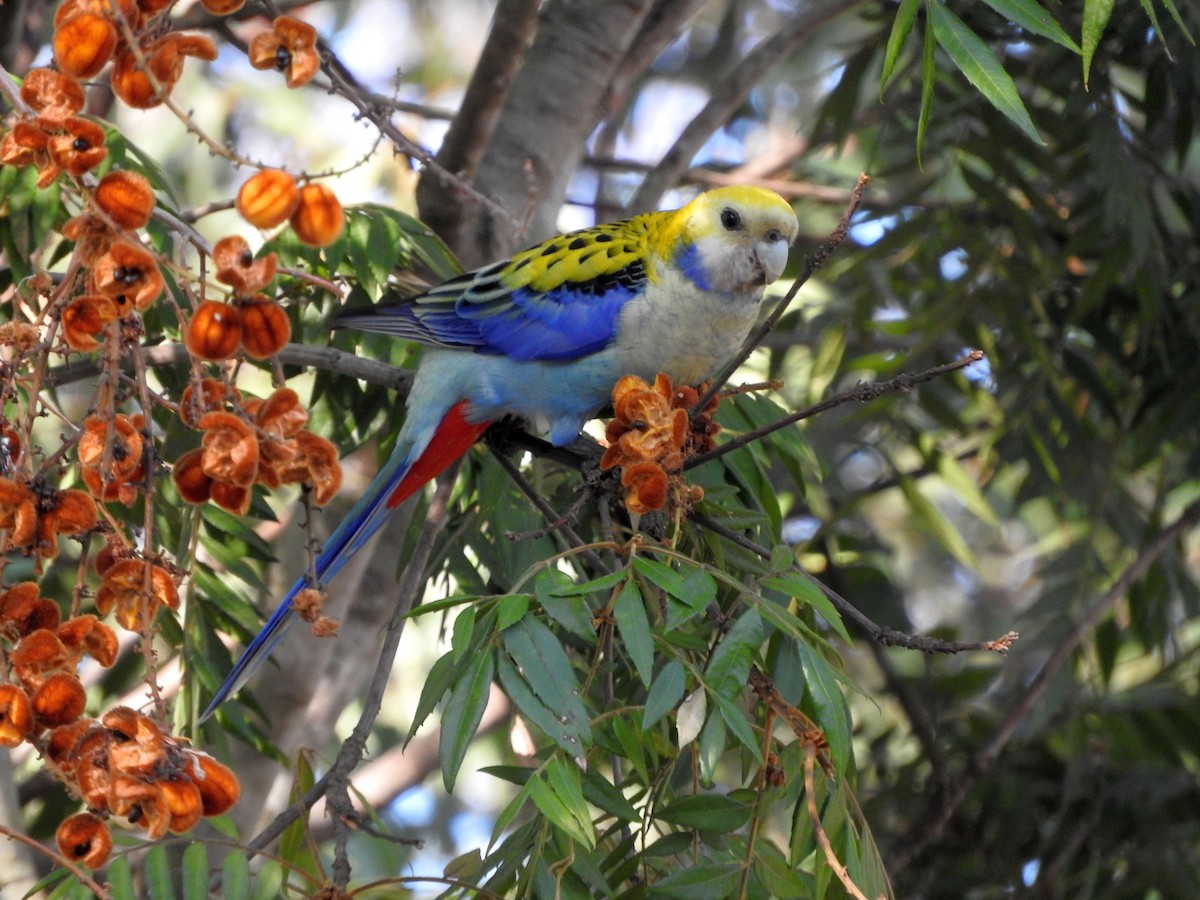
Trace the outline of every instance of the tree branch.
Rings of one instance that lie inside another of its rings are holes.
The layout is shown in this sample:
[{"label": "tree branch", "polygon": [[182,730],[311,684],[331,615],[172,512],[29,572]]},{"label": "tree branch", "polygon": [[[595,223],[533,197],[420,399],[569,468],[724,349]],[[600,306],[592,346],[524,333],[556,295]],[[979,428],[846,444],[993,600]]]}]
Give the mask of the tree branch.
[{"label": "tree branch", "polygon": [[797,46],[813,36],[817,29],[838,16],[863,4],[866,0],[836,0],[813,6],[794,16],[783,29],[756,45],[728,75],[717,82],[717,87],[707,104],[692,120],[652,172],[642,182],[629,205],[629,213],[634,214],[654,209],[667,189],[676,184],[699,150],[714,132],[727,122],[749,93],[771,68]]}]

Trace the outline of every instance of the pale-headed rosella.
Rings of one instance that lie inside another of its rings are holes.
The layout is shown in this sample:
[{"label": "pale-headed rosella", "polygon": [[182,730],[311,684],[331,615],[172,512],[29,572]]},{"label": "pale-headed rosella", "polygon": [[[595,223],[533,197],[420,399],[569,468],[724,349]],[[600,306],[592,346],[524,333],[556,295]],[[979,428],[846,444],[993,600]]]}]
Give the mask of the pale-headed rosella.
[{"label": "pale-headed rosella", "polygon": [[[380,527],[392,510],[468,450],[492,422],[507,415],[520,417],[559,446],[570,442],[609,399],[614,385],[625,374],[650,380],[663,371],[678,385],[700,382],[739,349],[757,318],[765,287],[781,275],[799,224],[790,205],[775,193],[759,187],[737,186],[706,191],[678,210],[649,213],[555,237],[511,257],[454,278],[401,305],[342,315],[336,324],[425,343],[406,406],[406,417],[393,453],[318,556],[315,568],[321,586],[331,579]],[[293,618],[293,598],[310,583],[302,576],[240,658],[204,713],[205,718],[267,658]]]}]

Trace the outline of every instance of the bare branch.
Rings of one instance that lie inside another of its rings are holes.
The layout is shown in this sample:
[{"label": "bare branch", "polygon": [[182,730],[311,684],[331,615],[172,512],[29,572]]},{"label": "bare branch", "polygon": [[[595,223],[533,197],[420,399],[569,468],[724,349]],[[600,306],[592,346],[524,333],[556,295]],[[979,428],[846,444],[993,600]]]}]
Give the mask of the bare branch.
[{"label": "bare branch", "polygon": [[864,0],[837,0],[813,6],[794,16],[785,27],[753,48],[727,77],[720,79],[710,101],[690,122],[675,143],[652,172],[642,182],[629,205],[629,213],[638,213],[655,209],[664,192],[678,182],[696,154],[713,133],[727,122],[752,89],[772,67],[797,46],[813,36],[820,27],[835,18],[863,4]]}]

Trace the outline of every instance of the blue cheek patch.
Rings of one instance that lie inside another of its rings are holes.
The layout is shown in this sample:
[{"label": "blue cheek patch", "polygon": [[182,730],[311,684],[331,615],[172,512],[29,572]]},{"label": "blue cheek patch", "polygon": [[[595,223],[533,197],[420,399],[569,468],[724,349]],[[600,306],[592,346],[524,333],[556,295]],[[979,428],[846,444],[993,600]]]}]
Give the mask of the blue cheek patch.
[{"label": "blue cheek patch", "polygon": [[711,286],[707,272],[704,267],[698,247],[693,243],[682,247],[675,257],[675,262],[678,267],[690,281],[694,283],[699,290],[704,291],[710,290]]}]

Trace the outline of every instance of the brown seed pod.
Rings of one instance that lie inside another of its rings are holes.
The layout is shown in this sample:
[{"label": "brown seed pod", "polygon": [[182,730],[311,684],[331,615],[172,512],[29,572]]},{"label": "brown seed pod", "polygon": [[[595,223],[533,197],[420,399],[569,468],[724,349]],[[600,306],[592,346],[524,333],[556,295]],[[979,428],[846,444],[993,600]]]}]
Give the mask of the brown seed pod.
[{"label": "brown seed pod", "polygon": [[148,180],[136,172],[120,170],[110,172],[101,179],[94,192],[95,204],[111,217],[116,224],[126,229],[137,229],[147,225],[155,205],[155,198]]},{"label": "brown seed pod", "polygon": [[228,304],[218,301],[206,301],[200,304],[188,325],[185,335],[185,345],[193,356],[208,360],[222,360],[232,357],[237,351],[241,337],[240,311]]}]

